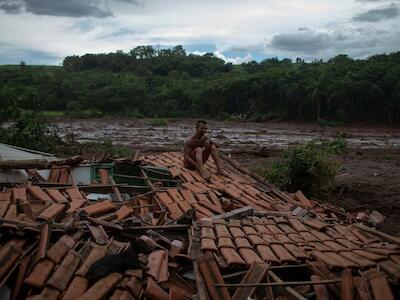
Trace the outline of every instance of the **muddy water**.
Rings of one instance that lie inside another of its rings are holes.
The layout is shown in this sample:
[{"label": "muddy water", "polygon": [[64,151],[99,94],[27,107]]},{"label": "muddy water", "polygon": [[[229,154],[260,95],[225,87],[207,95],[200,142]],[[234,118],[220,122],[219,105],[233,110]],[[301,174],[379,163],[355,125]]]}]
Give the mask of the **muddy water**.
[{"label": "muddy water", "polygon": [[[234,148],[245,147],[249,148],[266,147],[282,148],[289,145],[306,143],[310,141],[321,142],[335,139],[339,135],[345,136],[349,146],[355,148],[391,148],[400,146],[400,129],[384,128],[346,127],[324,128],[313,125],[282,123],[254,123],[222,122],[210,121],[208,134],[220,142],[224,148]],[[59,133],[64,137],[68,134],[73,134],[76,141],[83,142],[96,142],[109,140],[116,144],[120,144],[143,148],[162,148],[177,149],[182,147],[184,139],[193,131],[193,121],[189,120],[179,121],[168,121],[165,126],[153,126],[149,120],[126,120],[103,119],[99,120],[82,120],[60,121],[56,123]]]}]

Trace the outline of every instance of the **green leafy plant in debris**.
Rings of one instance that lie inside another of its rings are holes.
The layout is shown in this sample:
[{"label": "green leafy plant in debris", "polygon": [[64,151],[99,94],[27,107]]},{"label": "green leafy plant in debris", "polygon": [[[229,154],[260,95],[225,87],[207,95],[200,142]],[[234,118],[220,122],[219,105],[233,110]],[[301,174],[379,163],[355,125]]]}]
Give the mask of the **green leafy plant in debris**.
[{"label": "green leafy plant in debris", "polygon": [[59,137],[53,124],[48,123],[42,115],[31,111],[21,111],[19,117],[12,123],[8,126],[2,126],[0,129],[0,142],[26,148],[47,152],[56,152],[57,147],[63,143],[60,137]]},{"label": "green leafy plant in debris", "polygon": [[312,142],[303,145],[290,147],[283,152],[278,160],[274,162],[261,164],[253,170],[274,184],[283,189],[290,192],[294,192],[300,190],[308,196],[319,196],[334,189],[335,180],[335,176],[339,166],[335,159],[334,155],[339,153],[344,146],[343,141],[339,140],[330,144],[317,145]]}]

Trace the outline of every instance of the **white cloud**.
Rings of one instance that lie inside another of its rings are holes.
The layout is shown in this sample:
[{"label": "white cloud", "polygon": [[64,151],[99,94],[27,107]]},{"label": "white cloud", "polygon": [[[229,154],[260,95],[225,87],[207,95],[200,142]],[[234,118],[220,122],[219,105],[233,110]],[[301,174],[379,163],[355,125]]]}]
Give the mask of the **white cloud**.
[{"label": "white cloud", "polygon": [[[393,28],[399,28],[399,19],[384,20],[378,24],[367,22],[353,22],[352,18],[364,12],[379,7],[381,1],[325,0],[316,1],[302,0],[251,0],[244,2],[240,0],[222,0],[218,1],[202,0],[189,2],[181,0],[162,1],[158,0],[91,0],[91,3],[102,3],[101,11],[109,11],[113,17],[75,17],[36,15],[28,12],[8,14],[0,10],[0,42],[16,49],[27,49],[49,53],[57,57],[75,54],[110,52],[120,49],[127,51],[139,45],[213,44],[220,54],[230,49],[239,49],[248,54],[244,57],[226,58],[236,62],[249,59],[254,51],[261,52],[268,56],[289,57],[312,55],[306,45],[293,51],[289,48],[275,47],[303,37],[313,38],[314,43],[325,46],[324,50],[319,48],[313,51],[324,57],[341,52],[366,55],[377,53],[374,51],[388,51],[400,46]],[[379,41],[380,45],[368,45],[368,40]],[[328,38],[330,43],[319,41],[319,37]],[[80,3],[76,0],[63,0],[72,3]],[[271,43],[279,37],[278,44]],[[69,12],[74,11],[72,7],[68,6]],[[310,36],[310,32],[314,32],[314,36]]]},{"label": "white cloud", "polygon": [[247,55],[243,57],[237,57],[231,58],[227,57],[220,52],[218,51],[214,51],[214,56],[224,60],[225,62],[234,64],[238,64],[247,63],[253,60],[253,58],[251,54],[249,53],[247,53]]}]

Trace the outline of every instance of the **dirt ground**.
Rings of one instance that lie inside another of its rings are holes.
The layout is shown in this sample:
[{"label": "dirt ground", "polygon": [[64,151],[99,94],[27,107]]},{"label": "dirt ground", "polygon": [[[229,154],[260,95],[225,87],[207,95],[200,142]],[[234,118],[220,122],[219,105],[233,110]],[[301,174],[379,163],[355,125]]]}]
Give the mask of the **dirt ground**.
[{"label": "dirt ground", "polygon": [[[333,193],[324,200],[332,201],[344,207],[349,210],[356,210],[364,208],[371,210],[376,210],[386,217],[385,222],[379,225],[378,229],[393,235],[400,236],[400,149],[350,149],[348,153],[337,157],[341,165],[341,167],[336,178],[336,187]],[[269,156],[266,158],[262,158],[251,155],[236,155],[233,157],[247,167],[255,166],[263,160],[276,160],[279,156],[280,150],[268,151]]]}]

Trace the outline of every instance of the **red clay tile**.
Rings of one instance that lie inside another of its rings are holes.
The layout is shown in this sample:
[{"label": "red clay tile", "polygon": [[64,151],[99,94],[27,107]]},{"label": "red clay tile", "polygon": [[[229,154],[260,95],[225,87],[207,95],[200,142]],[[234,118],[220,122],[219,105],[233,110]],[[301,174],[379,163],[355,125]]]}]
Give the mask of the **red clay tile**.
[{"label": "red clay tile", "polygon": [[54,202],[62,204],[67,203],[68,201],[62,193],[57,189],[50,189],[46,191],[47,193],[51,198]]},{"label": "red clay tile", "polygon": [[182,187],[183,187],[192,191],[193,193],[198,194],[204,193],[202,192],[204,191],[192,183],[190,182],[184,182],[186,183],[182,183]]},{"label": "red clay tile", "polygon": [[222,238],[218,238],[218,248],[224,247],[228,247],[235,248],[235,245],[234,245],[232,240],[230,238],[226,237],[220,237]]},{"label": "red clay tile", "polygon": [[392,280],[395,284],[398,284],[400,280],[400,270],[399,266],[393,263],[392,261],[388,260],[383,260],[385,261],[381,261],[378,263],[380,267],[383,271],[391,276]]},{"label": "red clay tile", "polygon": [[377,261],[385,259],[387,259],[387,257],[382,255],[377,254],[366,251],[362,249],[358,250],[353,250],[352,252],[362,257],[372,261]]},{"label": "red clay tile", "polygon": [[304,231],[308,231],[308,229],[297,219],[293,218],[289,218],[288,220],[291,225],[295,230],[299,232]]},{"label": "red clay tile", "polygon": [[280,229],[287,234],[295,234],[298,232],[296,231],[292,228],[286,224],[280,224],[278,225],[279,229]]},{"label": "red clay tile", "polygon": [[71,189],[66,189],[65,191],[69,197],[71,201],[77,199],[83,199],[82,195],[78,189],[79,188],[69,188]]},{"label": "red clay tile", "polygon": [[282,234],[277,234],[273,236],[280,242],[283,243],[292,243],[292,242],[286,235]]},{"label": "red clay tile", "polygon": [[193,196],[193,193],[189,190],[184,190],[180,191],[180,193],[185,200],[191,204],[197,203],[197,202]]},{"label": "red clay tile", "polygon": [[265,262],[270,263],[279,263],[279,261],[278,259],[272,251],[269,246],[263,245],[258,245],[254,248],[256,249],[258,254]]},{"label": "red clay tile", "polygon": [[53,204],[40,214],[38,218],[40,219],[47,220],[54,220],[64,211],[66,206],[63,204],[55,203]]},{"label": "red clay tile", "polygon": [[199,222],[201,227],[205,227],[214,228],[214,224],[212,220],[210,219],[204,219]]},{"label": "red clay tile", "polygon": [[234,219],[230,219],[228,225],[228,227],[237,227],[241,228],[241,224],[240,220]]},{"label": "red clay tile", "polygon": [[322,232],[314,230],[313,230],[309,232],[313,233],[311,234],[313,235],[319,239],[321,241],[331,241],[332,239],[331,237]]},{"label": "red clay tile", "polygon": [[235,227],[229,227],[229,230],[233,238],[237,238],[244,237],[247,235],[239,228]]},{"label": "red clay tile", "polygon": [[0,201],[2,201],[11,202],[12,196],[12,191],[0,191]]},{"label": "red clay tile", "polygon": [[298,243],[303,243],[304,241],[304,239],[298,234],[289,234],[287,235],[290,240],[295,242]]},{"label": "red clay tile", "polygon": [[299,233],[302,238],[307,242],[311,242],[315,241],[318,242],[319,240],[309,232],[301,232]]},{"label": "red clay tile", "polygon": [[275,225],[266,225],[267,228],[271,233],[276,234],[282,234],[285,233],[281,230]]},{"label": "red clay tile", "polygon": [[43,287],[46,281],[50,275],[55,265],[56,264],[52,261],[48,259],[43,259],[38,262],[35,266],[33,270],[30,275],[26,278],[24,282],[32,286],[39,288]]},{"label": "red clay tile", "polygon": [[242,226],[242,230],[244,231],[246,235],[258,235],[258,233],[253,227],[247,226]]},{"label": "red clay tile", "polygon": [[172,177],[176,177],[180,175],[181,174],[181,170],[180,172],[179,168],[175,167],[170,167],[169,170],[170,174],[171,172]]},{"label": "red clay tile", "polygon": [[182,210],[180,208],[176,202],[174,202],[167,205],[167,208],[170,214],[170,217],[174,220],[175,220],[181,217],[183,214]]},{"label": "red clay tile", "polygon": [[12,240],[8,242],[0,249],[0,280],[3,278],[12,267],[22,253],[22,248],[23,244],[16,240]]},{"label": "red clay tile", "polygon": [[106,255],[107,251],[106,247],[104,247],[94,246],[93,248],[80,267],[75,274],[81,276],[85,276],[90,266],[95,262]]},{"label": "red clay tile", "polygon": [[324,255],[329,257],[339,262],[339,266],[343,267],[344,268],[355,268],[360,267],[358,264],[354,263],[334,252],[324,252]]},{"label": "red clay tile", "polygon": [[168,256],[166,251],[164,250],[156,250],[149,254],[147,268],[148,268],[147,273],[149,275],[157,282],[159,283],[167,281],[169,276],[168,267]]},{"label": "red clay tile", "polygon": [[174,188],[170,188],[172,189],[168,189],[167,192],[170,198],[174,200],[175,202],[182,201],[184,200],[180,193]]},{"label": "red clay tile", "polygon": [[211,191],[207,194],[209,194],[209,198],[213,204],[220,208],[222,208],[222,205],[220,200],[214,192]]},{"label": "red clay tile", "polygon": [[249,248],[240,248],[239,247],[238,252],[243,259],[245,260],[246,264],[261,263],[263,263],[264,262],[253,249]]},{"label": "red clay tile", "polygon": [[255,224],[257,225],[254,225],[255,228],[258,233],[262,234],[266,233],[264,234],[271,234],[271,232],[263,225]]},{"label": "red clay tile", "polygon": [[97,282],[78,299],[81,300],[100,300],[104,298],[117,284],[122,278],[122,275],[118,273],[112,273]]},{"label": "red clay tile", "polygon": [[87,279],[84,277],[79,276],[75,276],[68,287],[68,288],[65,293],[62,297],[61,300],[75,300],[77,299],[85,293],[88,288],[89,283]]},{"label": "red clay tile", "polygon": [[134,210],[131,206],[125,205],[123,205],[115,212],[116,220],[122,220],[128,217],[132,214],[133,214]]},{"label": "red clay tile", "polygon": [[88,229],[93,239],[96,243],[100,245],[104,245],[108,244],[109,240],[109,238],[103,227],[100,225],[95,226],[91,225],[88,225]]},{"label": "red clay tile", "polygon": [[348,250],[347,248],[333,241],[326,241],[321,243],[323,244],[337,252],[340,251],[344,251]]},{"label": "red clay tile", "polygon": [[33,299],[38,300],[56,300],[58,299],[60,295],[60,291],[59,291],[56,289],[46,286],[42,291],[40,295],[37,296]]},{"label": "red clay tile", "polygon": [[260,245],[267,245],[266,241],[263,239],[258,235],[257,235],[249,234],[251,235],[247,235],[247,238],[253,246]]},{"label": "red clay tile", "polygon": [[10,204],[10,202],[6,201],[0,201],[0,218],[1,218],[5,215],[6,215],[7,212],[9,208]]},{"label": "red clay tile", "polygon": [[297,259],[308,259],[309,257],[309,256],[303,249],[292,244],[284,244],[283,246],[288,250],[291,255]]},{"label": "red clay tile", "polygon": [[229,266],[230,265],[245,265],[246,263],[242,258],[236,251],[236,250],[230,247],[221,247],[219,250],[220,255],[222,256]]},{"label": "red clay tile", "polygon": [[[219,283],[224,283],[223,278],[215,261],[213,256],[208,253],[196,259],[200,272],[202,276],[208,292],[209,297],[214,300],[227,300],[232,299],[226,287],[220,287],[218,288],[213,285]],[[231,249],[230,247],[225,249]]]},{"label": "red clay tile", "polygon": [[163,290],[155,281],[150,278],[149,278],[147,282],[147,286],[144,292],[144,297],[145,295],[146,299],[155,300],[168,300],[168,293]]},{"label": "red clay tile", "polygon": [[353,300],[355,295],[354,290],[353,280],[352,273],[351,269],[344,269],[341,274],[341,299],[344,300]]},{"label": "red clay tile", "polygon": [[360,266],[362,267],[360,268],[366,268],[375,266],[377,265],[373,262],[366,259],[351,252],[347,251],[341,251],[339,254],[339,255],[356,264]]},{"label": "red clay tile", "polygon": [[[327,300],[331,299],[330,295],[326,286],[322,284],[314,284],[313,287],[315,294],[315,296],[316,300]],[[310,277],[312,282],[319,282],[322,280],[321,277],[317,276],[318,275],[313,275]]]},{"label": "red clay tile", "polygon": [[201,230],[201,238],[210,238],[214,240],[216,239],[214,232],[215,231],[211,228],[207,227],[202,227]]},{"label": "red clay tile", "polygon": [[235,237],[234,242],[237,248],[248,248],[252,249],[252,247],[248,240],[245,238],[236,238]]},{"label": "red clay tile", "polygon": [[367,278],[368,278],[374,299],[390,300],[394,300],[395,298],[390,287],[389,283],[386,278],[384,274],[381,272],[376,271],[372,271],[367,274]]},{"label": "red clay tile", "polygon": [[282,262],[296,262],[296,260],[282,245],[278,244],[271,244],[270,247],[278,259]]},{"label": "red clay tile", "polygon": [[209,217],[214,216],[214,213],[213,213],[207,209],[202,206],[201,206],[198,204],[194,204],[195,209],[200,213],[206,216],[207,217]]},{"label": "red clay tile", "polygon": [[201,241],[201,250],[206,251],[217,251],[217,247],[215,243],[214,239],[208,238],[202,238]]},{"label": "red clay tile", "polygon": [[226,237],[230,238],[231,236],[231,234],[230,234],[228,229],[226,225],[216,225],[215,227],[216,235],[218,238],[222,237]]},{"label": "red clay tile", "polygon": [[67,287],[74,274],[78,267],[81,261],[81,255],[74,251],[70,250],[57,269],[56,269],[47,282],[47,286],[48,285],[57,289],[60,291],[64,291]]},{"label": "red clay tile", "polygon": [[68,251],[74,247],[76,243],[70,236],[66,235],[64,235],[47,251],[47,257],[57,264],[61,261]]},{"label": "red clay tile", "polygon": [[106,200],[106,201],[97,202],[97,203],[84,207],[81,210],[86,212],[89,216],[92,216],[102,214],[115,210],[116,208],[115,204],[110,200]]}]

